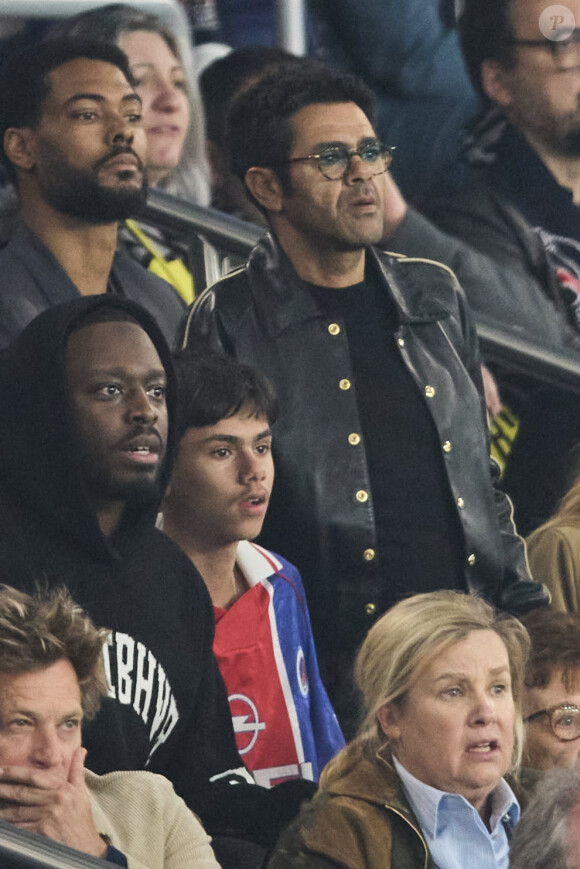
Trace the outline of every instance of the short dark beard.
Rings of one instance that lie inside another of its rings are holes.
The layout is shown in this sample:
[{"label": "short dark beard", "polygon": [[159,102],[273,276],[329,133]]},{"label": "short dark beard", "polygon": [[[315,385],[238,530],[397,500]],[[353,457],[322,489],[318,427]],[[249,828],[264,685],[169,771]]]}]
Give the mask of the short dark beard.
[{"label": "short dark beard", "polygon": [[560,144],[562,152],[565,156],[576,158],[580,157],[580,129],[576,128],[571,128],[566,132],[561,141]]},{"label": "short dark beard", "polygon": [[131,149],[117,148],[95,163],[90,170],[76,168],[70,165],[55,146],[43,143],[44,162],[42,176],[39,181],[43,197],[49,205],[62,214],[79,219],[92,224],[110,223],[123,220],[133,214],[138,214],[145,206],[147,195],[147,183],[142,162],[139,159],[139,167],[143,174],[143,182],[141,187],[122,188],[118,189],[104,186],[99,182],[98,175],[99,170],[104,163],[121,153],[134,153]]}]

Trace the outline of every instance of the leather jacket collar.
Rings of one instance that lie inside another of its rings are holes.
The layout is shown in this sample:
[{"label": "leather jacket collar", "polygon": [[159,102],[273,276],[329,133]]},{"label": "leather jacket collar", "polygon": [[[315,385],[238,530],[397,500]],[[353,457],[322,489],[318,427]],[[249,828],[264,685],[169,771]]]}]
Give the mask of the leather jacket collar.
[{"label": "leather jacket collar", "polygon": [[[312,294],[308,291],[307,284],[299,276],[275,237],[268,233],[253,250],[246,266],[246,271],[253,300],[262,328],[269,337],[273,338],[288,328],[309,319],[324,316]],[[391,299],[397,311],[399,323],[431,322],[447,318],[451,313],[434,302],[429,291],[430,287],[422,280],[413,281],[417,272],[404,268],[407,262],[417,263],[416,259],[390,254],[388,264],[379,258],[375,249],[370,246],[365,249],[372,268],[381,276],[384,289]],[[405,269],[405,295],[401,292],[398,282],[398,273]]]}]

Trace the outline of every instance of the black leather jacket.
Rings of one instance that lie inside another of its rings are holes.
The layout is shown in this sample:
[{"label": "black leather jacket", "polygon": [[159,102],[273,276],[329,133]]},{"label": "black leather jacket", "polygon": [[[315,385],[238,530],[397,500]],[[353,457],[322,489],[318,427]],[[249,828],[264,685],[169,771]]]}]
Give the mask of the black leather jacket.
[{"label": "black leather jacket", "polygon": [[[267,235],[253,250],[247,264],[205,291],[190,308],[183,330],[182,346],[194,345],[205,336],[212,346],[262,370],[273,382],[280,398],[281,414],[275,426],[276,484],[262,540],[297,564],[303,575],[319,650],[353,649],[382,610],[383,588],[388,579],[378,562],[373,503],[346,334],[343,324],[329,322],[277,243]],[[423,395],[439,432],[441,452],[465,537],[465,586],[504,609],[519,613],[548,602],[542,586],[530,581],[524,545],[511,522],[511,503],[492,481],[485,424],[477,341],[462,291],[448,267],[429,261],[382,254],[369,247],[367,254],[375,260],[384,278],[384,289],[394,300],[401,321],[396,336],[402,357]]]}]

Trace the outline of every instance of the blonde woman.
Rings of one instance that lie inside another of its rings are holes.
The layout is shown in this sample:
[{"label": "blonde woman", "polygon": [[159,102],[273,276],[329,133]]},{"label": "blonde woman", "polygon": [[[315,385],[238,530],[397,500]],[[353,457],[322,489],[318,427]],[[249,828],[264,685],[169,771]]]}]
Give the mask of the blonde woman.
[{"label": "blonde woman", "polygon": [[446,869],[508,869],[510,832],[519,819],[523,790],[520,783],[507,784],[505,773],[518,771],[522,745],[521,706],[524,666],[529,644],[526,630],[514,617],[497,613],[481,599],[446,590],[407,598],[384,615],[369,632],[356,661],[355,678],[363,696],[366,715],[358,736],[324,768],[318,795],[282,838],[268,864],[268,869],[307,867],[314,869],[377,869],[415,867]]},{"label": "blonde woman", "polygon": [[556,514],[532,533],[527,540],[529,562],[534,578],[548,587],[552,595],[551,606],[557,610],[574,613],[580,611],[580,475],[561,502]]}]

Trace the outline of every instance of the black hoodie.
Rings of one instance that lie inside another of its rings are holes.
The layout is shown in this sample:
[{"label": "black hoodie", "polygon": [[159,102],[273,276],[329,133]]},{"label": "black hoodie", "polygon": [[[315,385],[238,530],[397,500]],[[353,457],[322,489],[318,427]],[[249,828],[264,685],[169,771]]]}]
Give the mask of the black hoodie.
[{"label": "black hoodie", "polygon": [[242,766],[237,752],[226,694],[212,651],[214,621],[210,597],[198,572],[177,546],[153,526],[157,504],[126,514],[118,530],[108,539],[101,532],[83,480],[79,453],[72,433],[65,375],[66,340],[76,321],[90,311],[105,306],[129,312],[150,336],[168,375],[167,401],[170,431],[161,484],[168,480],[175,447],[171,424],[175,413],[175,386],[170,356],[165,340],[151,316],[137,304],[112,296],[95,296],[60,304],[39,315],[0,356],[0,393],[4,410],[0,411],[0,517],[3,541],[0,547],[0,581],[30,591],[39,583],[50,586],[65,584],[98,625],[114,629],[106,653],[110,693],[96,719],[84,728],[84,743],[88,749],[87,766],[99,774],[118,769],[145,769],[165,775],[202,819],[212,813],[209,778]]}]

